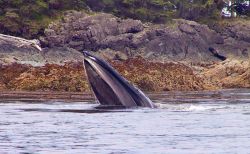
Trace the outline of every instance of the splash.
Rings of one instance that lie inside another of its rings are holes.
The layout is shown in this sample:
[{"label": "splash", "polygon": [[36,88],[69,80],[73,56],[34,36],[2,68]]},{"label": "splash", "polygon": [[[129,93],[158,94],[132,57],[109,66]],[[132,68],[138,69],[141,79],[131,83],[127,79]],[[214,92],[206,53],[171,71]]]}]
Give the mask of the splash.
[{"label": "splash", "polygon": [[230,106],[223,104],[193,104],[188,103],[184,104],[168,104],[158,103],[157,106],[159,109],[163,109],[173,111],[178,111],[182,112],[182,111],[186,112],[184,111],[190,112],[188,111],[193,112],[194,110],[194,112],[198,111],[196,112],[203,111],[214,111],[222,109],[226,109],[231,108]]}]

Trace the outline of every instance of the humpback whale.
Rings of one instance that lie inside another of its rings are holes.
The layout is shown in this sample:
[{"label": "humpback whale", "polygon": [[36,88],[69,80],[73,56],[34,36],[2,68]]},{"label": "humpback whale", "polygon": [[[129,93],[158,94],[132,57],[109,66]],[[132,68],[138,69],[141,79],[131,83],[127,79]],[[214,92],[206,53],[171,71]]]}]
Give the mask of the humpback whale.
[{"label": "humpback whale", "polygon": [[84,65],[88,80],[92,90],[96,98],[101,105],[102,106],[122,107],[126,108],[137,107],[145,107],[154,108],[155,106],[149,98],[139,89],[130,83],[124,78],[111,66],[108,63],[101,59],[93,55],[86,51],[83,52],[84,58]]}]

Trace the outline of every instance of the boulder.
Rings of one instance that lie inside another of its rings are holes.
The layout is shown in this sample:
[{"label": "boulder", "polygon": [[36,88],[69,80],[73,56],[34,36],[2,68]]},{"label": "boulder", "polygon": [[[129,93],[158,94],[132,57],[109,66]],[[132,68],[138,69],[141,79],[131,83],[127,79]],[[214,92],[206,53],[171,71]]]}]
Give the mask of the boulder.
[{"label": "boulder", "polygon": [[14,63],[29,64],[35,66],[41,66],[47,64],[45,63],[50,63],[63,64],[66,62],[82,61],[83,59],[83,55],[79,52],[78,51],[71,48],[64,47],[44,48],[40,51],[41,48],[37,45],[40,43],[35,41],[37,40],[27,40],[22,38],[5,35],[0,34],[0,64],[10,64]]},{"label": "boulder", "polygon": [[232,59],[228,59],[228,60],[213,65],[203,71],[200,75],[204,77],[203,78],[207,79],[211,83],[215,85],[219,86],[223,88],[250,88],[250,64],[249,60],[242,60]]},{"label": "boulder", "polygon": [[[177,61],[200,62],[212,62],[221,61],[222,59],[217,56],[208,49],[212,48],[220,55],[226,58],[232,56],[247,58],[250,54],[250,44],[248,41],[248,35],[235,30],[235,34],[226,37],[217,31],[208,27],[207,25],[200,24],[196,22],[182,19],[174,20],[172,23],[163,25],[147,24],[148,23],[143,24],[141,21],[129,19],[121,19],[109,14],[99,13],[90,15],[85,13],[74,11],[70,11],[65,14],[64,18],[51,24],[45,31],[45,37],[41,38],[41,40],[47,47],[66,47],[75,49],[79,51],[86,50],[97,51],[101,51],[104,49],[109,49],[113,51],[120,51],[132,57],[139,56],[153,60],[162,59],[165,61]],[[246,32],[246,27],[243,32]]]},{"label": "boulder", "polygon": [[[80,16],[78,11],[71,11],[67,12],[64,18],[67,18],[51,24],[45,31],[45,37],[41,39],[46,46],[51,47],[58,46],[60,47],[65,46],[79,50],[90,50],[97,51],[98,49],[105,48],[119,49],[127,45],[128,40],[129,41],[131,34],[138,33],[144,29],[142,22],[138,20],[127,19],[125,20],[120,19],[110,14],[101,13],[92,15],[88,15],[83,13]],[[78,18],[74,18],[77,14]],[[73,18],[76,20],[71,20]]]}]

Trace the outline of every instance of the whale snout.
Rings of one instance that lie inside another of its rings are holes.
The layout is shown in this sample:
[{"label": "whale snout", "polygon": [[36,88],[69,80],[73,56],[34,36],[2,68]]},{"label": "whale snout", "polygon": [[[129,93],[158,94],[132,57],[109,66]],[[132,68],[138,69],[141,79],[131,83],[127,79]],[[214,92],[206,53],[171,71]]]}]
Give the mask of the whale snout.
[{"label": "whale snout", "polygon": [[88,58],[86,57],[91,57],[91,54],[87,51],[83,51],[82,53],[84,56],[84,57]]}]

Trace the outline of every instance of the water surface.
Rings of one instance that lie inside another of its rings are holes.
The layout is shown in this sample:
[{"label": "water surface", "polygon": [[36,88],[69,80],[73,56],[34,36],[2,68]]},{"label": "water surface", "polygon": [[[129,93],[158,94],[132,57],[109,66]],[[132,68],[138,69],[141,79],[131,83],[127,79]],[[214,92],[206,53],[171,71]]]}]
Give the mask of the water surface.
[{"label": "water surface", "polygon": [[234,153],[249,153],[250,145],[250,89],[241,89],[236,90],[230,90],[207,92],[179,92],[159,93],[149,94],[150,98],[157,104],[158,109],[150,109],[142,108],[134,109],[106,110],[108,109],[98,110],[93,108],[97,105],[92,102],[69,102],[53,101],[39,102],[7,101],[1,100],[0,105],[0,153],[140,153],[142,154],[149,153],[223,153],[227,154]]}]

